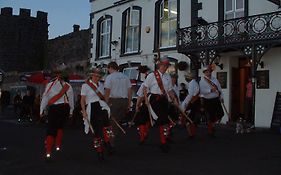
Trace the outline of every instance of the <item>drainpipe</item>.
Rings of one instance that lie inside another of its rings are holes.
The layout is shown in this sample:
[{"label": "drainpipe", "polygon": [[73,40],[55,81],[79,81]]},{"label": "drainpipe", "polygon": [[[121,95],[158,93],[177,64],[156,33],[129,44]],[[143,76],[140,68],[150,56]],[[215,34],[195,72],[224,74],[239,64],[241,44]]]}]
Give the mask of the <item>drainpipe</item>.
[{"label": "drainpipe", "polygon": [[256,96],[255,98],[256,92],[256,67],[257,59],[256,48],[255,50],[256,46],[254,44],[252,47],[252,64],[251,68],[252,80],[252,111],[251,116],[253,120],[253,124],[255,125],[255,102]]}]

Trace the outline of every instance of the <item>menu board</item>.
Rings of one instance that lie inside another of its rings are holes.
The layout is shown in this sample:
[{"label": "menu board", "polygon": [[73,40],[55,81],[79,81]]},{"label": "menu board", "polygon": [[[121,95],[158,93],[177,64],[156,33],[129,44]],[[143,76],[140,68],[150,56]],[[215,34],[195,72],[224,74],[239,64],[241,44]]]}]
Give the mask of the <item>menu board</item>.
[{"label": "menu board", "polygon": [[227,72],[217,72],[217,78],[220,84],[222,89],[226,89],[227,87]]},{"label": "menu board", "polygon": [[275,102],[272,118],[271,125],[271,129],[276,130],[279,132],[279,130],[281,126],[281,92],[277,92]]},{"label": "menu board", "polygon": [[263,70],[261,71],[257,71],[257,89],[269,89],[269,70]]}]

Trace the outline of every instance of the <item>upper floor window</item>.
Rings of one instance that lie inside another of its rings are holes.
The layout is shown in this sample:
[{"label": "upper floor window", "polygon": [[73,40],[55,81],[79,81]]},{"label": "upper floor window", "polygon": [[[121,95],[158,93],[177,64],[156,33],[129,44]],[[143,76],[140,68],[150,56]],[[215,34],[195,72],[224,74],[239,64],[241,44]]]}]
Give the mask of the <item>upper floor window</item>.
[{"label": "upper floor window", "polygon": [[225,0],[225,20],[237,18],[242,17],[244,17],[245,13],[245,3],[244,1],[246,0]]},{"label": "upper floor window", "polygon": [[175,47],[176,45],[176,40],[177,20],[177,14],[178,16],[177,7],[177,0],[161,0],[159,4],[159,8],[158,13],[160,13],[156,16],[159,16],[159,31],[158,29],[159,37],[159,46],[160,48]]},{"label": "upper floor window", "polygon": [[99,58],[103,58],[110,57],[110,53],[111,45],[110,46],[111,38],[111,34],[112,28],[111,30],[112,21],[111,16],[106,16],[105,18],[103,17],[98,20],[97,29],[97,57]]},{"label": "upper floor window", "polygon": [[122,15],[122,44],[122,53],[128,54],[131,53],[137,53],[140,51],[140,47],[141,27],[141,8],[139,7],[133,6],[135,7],[128,8]]}]

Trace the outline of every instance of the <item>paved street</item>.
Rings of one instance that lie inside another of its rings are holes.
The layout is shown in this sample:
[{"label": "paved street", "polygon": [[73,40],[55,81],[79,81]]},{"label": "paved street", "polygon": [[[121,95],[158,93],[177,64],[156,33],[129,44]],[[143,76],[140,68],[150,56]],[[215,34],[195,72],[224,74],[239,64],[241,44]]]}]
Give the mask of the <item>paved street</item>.
[{"label": "paved street", "polygon": [[0,116],[0,175],[12,175],[16,174],[27,175],[77,175],[75,174],[84,175],[92,174],[99,175],[159,175],[163,174],[180,175],[184,174],[193,175],[261,175],[276,175],[281,173],[281,136],[270,131],[258,129],[254,132],[242,135],[234,134],[234,129],[230,127],[220,126],[217,131],[217,138],[208,138],[205,126],[200,126],[198,136],[193,140],[188,140],[184,129],[178,127],[174,131],[174,140],[170,153],[162,153],[158,146],[158,133],[156,128],[152,129],[146,144],[142,146],[138,146],[137,136],[135,128],[127,128],[127,134],[116,141],[116,153],[111,156],[105,155],[105,162],[98,162],[95,151],[91,147],[91,139],[90,135],[85,135],[81,129],[68,126],[65,131],[65,136],[63,142],[63,151],[59,154],[54,154],[54,159],[51,163],[46,163],[43,158],[44,154],[44,147],[43,142],[45,134],[45,126],[42,124],[18,123],[14,118]]}]

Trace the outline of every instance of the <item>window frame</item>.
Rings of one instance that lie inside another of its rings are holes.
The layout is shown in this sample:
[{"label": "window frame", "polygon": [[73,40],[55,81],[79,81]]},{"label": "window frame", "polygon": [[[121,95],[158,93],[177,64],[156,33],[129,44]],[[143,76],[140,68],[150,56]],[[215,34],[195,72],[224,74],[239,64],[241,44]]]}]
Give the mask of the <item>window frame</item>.
[{"label": "window frame", "polygon": [[[104,15],[106,16],[102,16],[97,22],[97,30],[96,37],[97,35],[96,44],[96,60],[111,58],[111,50],[112,32],[112,16],[108,15]],[[106,36],[104,35],[108,35],[109,38],[108,41],[107,45],[108,49],[108,54],[106,55],[101,55],[102,53],[101,54],[103,47],[102,40],[102,36]],[[102,27],[104,22],[106,22],[105,28],[107,29],[108,27],[109,24],[109,31],[107,31],[104,33],[102,33]]]},{"label": "window frame", "polygon": [[[243,12],[243,16],[241,17],[245,17],[247,15],[245,14],[246,8],[246,0],[241,0],[243,1],[242,5],[243,3],[243,8],[241,8],[237,9],[237,0],[224,0],[224,19],[228,20],[238,18],[240,17],[237,17],[237,13],[239,13]],[[229,10],[227,11],[226,5],[227,3],[225,2],[230,1],[231,1],[232,9],[233,10]],[[226,18],[228,14],[233,14],[233,18],[228,18],[228,19]]]},{"label": "window frame", "polygon": [[[121,56],[130,55],[140,54],[141,46],[141,36],[142,18],[142,8],[138,6],[134,6],[127,8],[122,14],[122,27],[121,32],[122,30],[121,36],[122,40],[121,45]],[[132,31],[132,36],[130,41],[133,43],[132,46],[131,51],[129,51],[127,50],[128,42],[127,37],[129,28],[134,28],[134,32],[136,30],[138,30],[138,37],[136,42],[134,44],[134,36]],[[139,16],[138,21],[139,21],[138,25],[131,25],[132,13],[132,11],[137,11]],[[135,45],[137,45],[137,49],[135,50],[133,50],[133,49]]]}]

